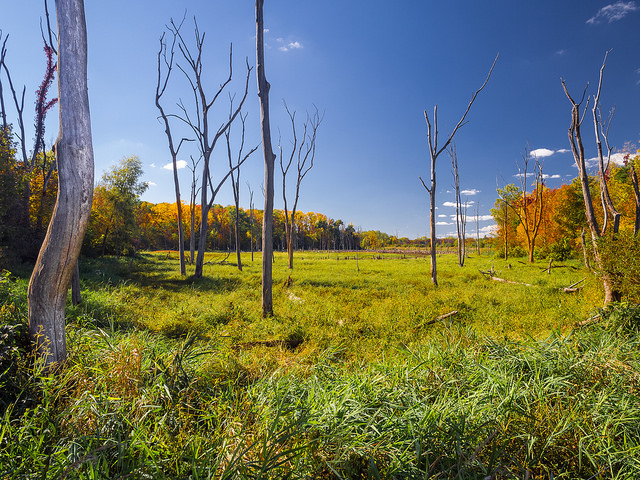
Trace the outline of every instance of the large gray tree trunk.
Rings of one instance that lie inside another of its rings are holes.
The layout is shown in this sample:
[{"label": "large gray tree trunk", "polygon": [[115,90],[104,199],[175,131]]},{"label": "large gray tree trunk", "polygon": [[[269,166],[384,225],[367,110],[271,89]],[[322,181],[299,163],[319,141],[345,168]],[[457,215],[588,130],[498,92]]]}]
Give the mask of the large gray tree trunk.
[{"label": "large gray tree trunk", "polygon": [[266,79],[264,60],[264,31],[263,8],[264,0],[256,0],[256,29],[257,73],[258,93],[260,101],[261,128],[265,170],[265,179],[264,183],[265,197],[263,220],[262,249],[262,316],[269,316],[273,314],[272,288],[273,223],[274,172],[275,158],[272,147],[269,116],[269,92],[270,86]]},{"label": "large gray tree trunk", "polygon": [[29,331],[39,357],[43,357],[47,365],[64,361],[66,357],[65,316],[65,307],[67,292],[78,257],[91,210],[93,191],[94,169],[87,82],[87,42],[83,0],[56,0],[56,7],[58,23],[58,76],[60,128],[56,151],[59,173],[59,187],[56,205],[30,281],[28,290],[29,310]]}]

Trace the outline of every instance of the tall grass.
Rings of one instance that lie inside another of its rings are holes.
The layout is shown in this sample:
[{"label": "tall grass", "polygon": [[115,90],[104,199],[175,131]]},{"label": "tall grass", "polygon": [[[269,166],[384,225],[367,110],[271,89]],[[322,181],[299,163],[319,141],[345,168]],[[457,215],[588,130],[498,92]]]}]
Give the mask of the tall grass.
[{"label": "tall grass", "polygon": [[[132,262],[108,260],[83,264],[83,305],[69,310],[68,328],[69,360],[57,376],[50,376],[30,357],[24,344],[26,278],[5,276],[0,286],[0,312],[3,328],[0,385],[0,478],[460,478],[636,478],[640,476],[640,307],[622,304],[603,313],[601,322],[573,331],[572,324],[591,315],[599,297],[597,283],[588,277],[586,288],[575,296],[558,290],[588,274],[567,267],[543,273],[541,265],[509,264],[487,258],[473,258],[463,270],[444,261],[438,290],[427,281],[428,264],[420,258],[359,258],[359,274],[354,261],[304,253],[298,256],[294,272],[276,269],[275,318],[259,318],[259,262],[240,273],[231,265],[211,265],[210,277],[201,283],[175,276],[175,259],[146,255]],[[535,287],[491,282],[476,271],[492,268],[502,277],[514,281],[525,281]],[[431,325],[430,320],[455,308],[460,313]],[[290,272],[294,284],[283,285]],[[284,257],[276,257],[276,266],[284,264]]]}]

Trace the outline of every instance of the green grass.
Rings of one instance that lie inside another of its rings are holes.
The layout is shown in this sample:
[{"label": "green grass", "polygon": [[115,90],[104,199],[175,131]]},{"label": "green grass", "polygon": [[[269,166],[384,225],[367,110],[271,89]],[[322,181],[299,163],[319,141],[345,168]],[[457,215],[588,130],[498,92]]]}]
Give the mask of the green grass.
[{"label": "green grass", "polygon": [[[284,254],[276,254],[274,269],[274,318],[260,318],[260,257],[245,256],[243,273],[232,264],[207,264],[202,281],[179,277],[175,254],[145,254],[132,260],[109,258],[82,262],[83,304],[68,309],[69,360],[58,376],[47,376],[19,342],[26,322],[26,276],[15,276],[0,283],[0,314],[5,334],[0,365],[8,371],[0,379],[0,478],[604,478],[637,478],[640,474],[640,308],[622,304],[603,314],[602,322],[573,331],[574,323],[594,315],[603,297],[597,279],[572,262],[547,274],[542,265],[474,256],[460,269],[451,254],[439,257],[439,288],[430,284],[428,259],[416,256],[359,254],[359,273],[352,254],[297,252],[293,272],[288,271]],[[586,277],[586,287],[577,294],[566,294],[559,289]],[[478,272],[494,269],[496,276],[528,286],[491,281]],[[429,325],[429,321],[454,309],[460,313]],[[212,253],[206,260],[220,261],[225,255]]]}]

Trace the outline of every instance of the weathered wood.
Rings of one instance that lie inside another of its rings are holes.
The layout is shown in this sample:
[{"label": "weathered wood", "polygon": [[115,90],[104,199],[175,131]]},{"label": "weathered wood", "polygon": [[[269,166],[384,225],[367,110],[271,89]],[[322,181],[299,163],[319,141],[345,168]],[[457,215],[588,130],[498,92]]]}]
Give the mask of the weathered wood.
[{"label": "weathered wood", "polygon": [[504,279],[494,276],[494,275],[493,271],[487,272],[480,270],[480,274],[481,273],[486,276],[491,280],[492,280],[504,283],[533,287],[534,285],[526,283],[521,282],[517,282]]},{"label": "weathered wood", "polygon": [[261,129],[265,171],[265,178],[264,182],[265,196],[263,219],[262,250],[262,317],[273,315],[272,285],[272,266],[271,259],[273,255],[273,211],[275,155],[272,146],[270,128],[269,103],[269,92],[270,86],[266,78],[264,55],[264,29],[263,8],[264,0],[256,0],[256,38],[257,72],[258,94],[260,102],[260,109]]},{"label": "weathered wood", "polygon": [[60,130],[56,145],[56,151],[59,173],[59,187],[56,205],[30,280],[28,291],[29,309],[29,332],[38,356],[42,357],[48,366],[61,363],[66,359],[65,306],[68,288],[76,265],[91,209],[94,183],[94,166],[87,82],[87,36],[83,0],[56,0],[58,27],[58,50],[59,54],[58,81],[60,117]]},{"label": "weathered wood", "polygon": [[[594,257],[598,267],[602,270],[602,261],[598,250],[597,241],[604,233],[606,228],[600,229],[593,205],[583,143],[581,136],[581,127],[587,107],[581,112],[582,104],[585,100],[588,84],[585,88],[580,101],[576,102],[570,94],[563,79],[561,81],[564,92],[571,104],[571,122],[568,135],[573,156],[578,170],[584,201],[587,223],[590,231]],[[620,299],[620,294],[613,285],[610,276],[604,271],[602,277],[604,293],[604,305]],[[594,98],[594,127],[596,131],[597,142],[599,142],[598,116],[595,112],[597,111],[599,102],[604,70],[608,53],[606,52],[600,72],[597,94]],[[606,199],[609,193],[604,191],[605,183],[600,182],[601,197],[603,198],[605,217],[608,212],[614,213],[614,230],[616,220],[615,209],[610,209],[614,205],[609,205],[610,198]],[[599,145],[599,170],[600,178],[605,179],[605,174],[601,146]],[[585,253],[585,264],[588,259]]]},{"label": "weathered wood", "polygon": [[480,92],[484,89],[489,80],[498,59],[497,55],[483,84],[475,92],[472,96],[463,115],[450,134],[442,146],[438,146],[438,122],[437,105],[434,106],[433,120],[432,124],[427,111],[424,109],[424,114],[427,125],[427,136],[430,159],[430,186],[428,187],[420,176],[419,178],[429,195],[430,206],[429,210],[430,214],[430,223],[431,245],[430,255],[431,267],[431,279],[433,284],[437,286],[436,244],[437,240],[436,235],[436,161],[438,156],[448,148],[456,133],[466,122],[466,118],[472,106]]},{"label": "weathered wood", "polygon": [[585,320],[578,322],[577,322],[573,325],[577,328],[580,328],[598,323],[601,319],[601,315],[598,314]]},{"label": "weathered wood", "polygon": [[575,293],[581,290],[584,286],[577,287],[577,284],[578,285],[586,280],[586,278],[584,278],[566,287],[560,289],[564,292],[567,293]]},{"label": "weathered wood", "polygon": [[[160,47],[157,56],[157,78],[155,98],[155,104],[159,111],[164,124],[165,131],[172,160],[172,165],[177,211],[178,236],[180,271],[181,276],[186,276],[186,271],[184,247],[184,235],[182,219],[182,206],[178,174],[178,168],[177,164],[179,152],[182,145],[187,139],[183,138],[176,148],[174,142],[170,123],[167,115],[160,101],[167,87],[173,68],[174,55],[175,45],[179,34],[180,24],[172,30],[173,38],[169,55],[167,55],[167,46],[164,40],[165,36],[163,33],[160,39]],[[162,71],[162,63],[163,59],[167,73],[163,76]]]}]

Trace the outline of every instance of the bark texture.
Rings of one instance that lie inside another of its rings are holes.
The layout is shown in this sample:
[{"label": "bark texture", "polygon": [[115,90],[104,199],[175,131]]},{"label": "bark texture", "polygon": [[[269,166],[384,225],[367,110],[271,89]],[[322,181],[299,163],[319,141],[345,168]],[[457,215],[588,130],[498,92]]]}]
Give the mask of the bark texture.
[{"label": "bark texture", "polygon": [[264,27],[263,10],[264,0],[256,0],[256,34],[257,72],[258,94],[260,102],[260,113],[262,140],[265,169],[265,178],[264,182],[265,198],[263,220],[262,247],[262,317],[273,315],[272,286],[273,225],[274,172],[276,156],[273,152],[271,139],[269,109],[269,92],[270,86],[266,78],[264,59]]},{"label": "bark texture", "polygon": [[56,205],[30,281],[28,290],[29,308],[29,331],[38,356],[44,359],[46,365],[63,362],[66,357],[65,316],[65,304],[67,292],[78,257],[90,214],[93,193],[94,169],[87,82],[87,41],[83,0],[56,0],[58,27],[59,74],[58,79],[60,119],[60,129],[56,150],[59,173],[59,187]]}]

